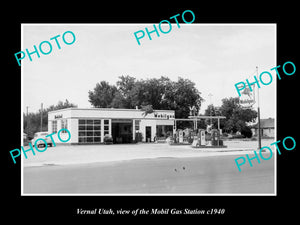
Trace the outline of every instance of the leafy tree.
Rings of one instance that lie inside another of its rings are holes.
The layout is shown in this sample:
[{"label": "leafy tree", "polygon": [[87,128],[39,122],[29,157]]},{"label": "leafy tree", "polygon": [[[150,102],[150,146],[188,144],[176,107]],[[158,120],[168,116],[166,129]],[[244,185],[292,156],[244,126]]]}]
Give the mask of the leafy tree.
[{"label": "leafy tree", "polygon": [[[153,105],[151,106],[155,109],[161,109],[161,101],[164,89],[163,91],[163,87],[164,88],[159,79],[153,78],[152,79],[142,80],[139,87],[141,88],[143,92],[142,97],[141,99],[135,99],[142,105]],[[138,97],[140,96],[135,96]]]},{"label": "leafy tree", "polygon": [[126,76],[120,76],[115,86],[103,81],[97,84],[93,91],[89,91],[89,102],[95,107],[132,108],[150,106],[155,109],[164,109],[175,110],[176,118],[187,118],[189,115],[189,107],[195,106],[198,111],[200,109],[202,100],[201,94],[197,89],[192,81],[179,77],[177,81],[172,81],[168,78],[163,76],[159,79],[155,78],[138,80],[135,78],[128,75]]},{"label": "leafy tree", "polygon": [[116,91],[113,99],[112,100],[111,104],[110,102],[110,107],[117,108],[128,108],[127,105],[128,107],[128,103],[127,101],[119,91]]},{"label": "leafy tree", "polygon": [[226,98],[222,99],[222,105],[220,108],[220,114],[226,117],[224,124],[224,130],[228,132],[234,132],[239,131],[242,133],[249,133],[249,128],[246,123],[250,122],[254,122],[254,121],[257,116],[257,112],[254,110],[250,108],[246,109],[243,109],[239,104],[239,99],[238,97],[234,98],[230,97],[232,98]]},{"label": "leafy tree", "polygon": [[89,95],[89,102],[95,107],[102,108],[106,108],[111,107],[111,104],[115,96],[117,91],[117,87],[113,85],[111,85],[107,82],[105,81],[101,81],[101,82],[96,84],[96,86],[93,91],[89,91],[88,93]]},{"label": "leafy tree", "polygon": [[[204,113],[205,116],[222,116],[220,109],[220,107],[215,107],[213,104],[209,104],[207,108]],[[207,125],[211,124],[211,121],[212,121],[213,127],[214,129],[218,128],[218,121],[217,119],[213,119],[211,120],[210,117],[209,119],[205,119],[205,125]],[[223,129],[224,127],[224,123],[225,123],[224,119],[220,119],[220,129]]]},{"label": "leafy tree", "polygon": [[179,77],[177,82],[175,82],[174,81],[172,90],[168,90],[172,93],[167,94],[167,98],[170,97],[170,104],[172,108],[176,110],[176,117],[179,118],[185,118],[189,117],[190,107],[195,106],[198,112],[199,108],[200,109],[203,99],[200,95],[201,93],[196,89],[195,85],[196,84],[191,81],[190,80]]},{"label": "leafy tree", "polygon": [[76,107],[78,106],[72,103],[70,103],[66,98],[65,102],[60,101],[55,105],[50,105],[49,107],[42,110],[41,109],[36,113],[28,113],[28,115],[24,113],[23,114],[24,121],[23,126],[24,132],[27,133],[29,138],[33,138],[34,133],[41,131],[41,113],[42,115],[42,120],[43,122],[42,127],[42,131],[47,131],[48,129],[48,112],[50,111],[62,109],[67,108]]},{"label": "leafy tree", "polygon": [[[136,83],[136,78],[135,78],[128,75],[126,76],[121,76],[119,77],[119,81],[117,81],[117,88],[118,92],[116,94],[117,102],[115,99],[115,103],[113,107],[120,108],[132,108],[136,106],[132,106],[133,101],[134,101],[133,97],[132,92],[135,87]],[[118,107],[117,103],[121,104]]]},{"label": "leafy tree", "polygon": [[131,90],[129,94],[130,104],[128,104],[128,108],[135,108],[136,106],[140,107],[140,106],[149,104],[148,100],[145,99],[145,91],[144,93],[145,81],[143,80],[139,80],[137,81],[136,81],[134,86]]},{"label": "leafy tree", "polygon": [[117,87],[119,91],[124,97],[125,98],[129,97],[129,94],[134,87],[136,82],[136,78],[132,77],[128,75],[126,76],[121,76],[119,77],[119,81],[117,81]]}]

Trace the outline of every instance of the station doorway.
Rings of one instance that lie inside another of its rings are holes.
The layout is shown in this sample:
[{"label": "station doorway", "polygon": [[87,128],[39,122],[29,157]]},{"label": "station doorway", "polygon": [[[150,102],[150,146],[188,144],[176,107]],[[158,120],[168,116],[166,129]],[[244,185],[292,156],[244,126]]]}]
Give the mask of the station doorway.
[{"label": "station doorway", "polygon": [[133,133],[132,135],[133,127],[132,129],[133,124],[133,120],[127,119],[112,119],[112,133],[113,143],[115,144],[128,143],[132,143],[133,139]]},{"label": "station doorway", "polygon": [[152,137],[151,132],[151,126],[146,126],[145,129],[146,138],[146,142],[151,142],[151,135]]}]

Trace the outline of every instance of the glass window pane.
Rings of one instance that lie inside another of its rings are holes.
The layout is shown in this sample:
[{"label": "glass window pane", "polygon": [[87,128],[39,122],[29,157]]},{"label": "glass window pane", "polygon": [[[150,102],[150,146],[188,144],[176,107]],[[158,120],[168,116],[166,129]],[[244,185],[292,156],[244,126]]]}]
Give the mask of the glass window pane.
[{"label": "glass window pane", "polygon": [[93,126],[89,125],[88,124],[86,130],[93,130]]},{"label": "glass window pane", "polygon": [[109,130],[109,126],[104,126],[104,130],[107,130],[105,131]]},{"label": "glass window pane", "polygon": [[82,143],[86,142],[86,138],[84,137],[79,137],[79,142]]},{"label": "glass window pane", "polygon": [[99,136],[100,137],[101,136],[101,132],[97,131],[95,131],[94,134],[94,136]]},{"label": "glass window pane", "polygon": [[109,120],[104,120],[104,124],[109,124]]},{"label": "glass window pane", "polygon": [[101,124],[101,120],[94,120],[94,124]]},{"label": "glass window pane", "polygon": [[86,123],[85,120],[79,120],[79,124],[85,124]]},{"label": "glass window pane", "polygon": [[101,126],[96,126],[98,125],[94,126],[94,130],[101,130]]},{"label": "glass window pane", "polygon": [[93,137],[87,137],[86,140],[86,142],[93,142]]},{"label": "glass window pane", "polygon": [[93,132],[87,132],[87,136],[93,136]]},{"label": "glass window pane", "polygon": [[104,131],[104,135],[105,135],[110,133],[108,131]]},{"label": "glass window pane", "polygon": [[101,141],[100,137],[94,137],[94,142],[100,142]]},{"label": "glass window pane", "polygon": [[86,132],[84,131],[80,131],[79,134],[79,136],[86,136]]},{"label": "glass window pane", "polygon": [[91,124],[93,124],[93,120],[87,120],[87,124],[93,125]]},{"label": "glass window pane", "polygon": [[57,133],[57,121],[52,121],[52,131],[55,133]]},{"label": "glass window pane", "polygon": [[80,125],[79,128],[79,130],[86,130],[86,126],[84,125]]}]

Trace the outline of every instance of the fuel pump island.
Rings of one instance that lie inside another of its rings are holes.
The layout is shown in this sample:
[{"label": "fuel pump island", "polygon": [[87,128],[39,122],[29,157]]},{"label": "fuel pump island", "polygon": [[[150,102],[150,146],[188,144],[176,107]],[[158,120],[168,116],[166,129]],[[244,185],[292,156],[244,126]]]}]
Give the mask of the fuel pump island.
[{"label": "fuel pump island", "polygon": [[[186,145],[190,144],[192,148],[225,148],[228,146],[224,146],[223,141],[220,137],[220,119],[224,119],[227,117],[221,116],[189,116],[189,119],[175,119],[174,134],[171,142],[169,143],[172,145]],[[206,118],[214,119],[218,119],[218,129],[212,129],[212,125],[208,125],[207,129],[198,129],[197,126],[197,120],[204,119],[208,119]],[[194,121],[194,129],[191,131],[176,129],[176,121],[179,121],[177,120]]]}]

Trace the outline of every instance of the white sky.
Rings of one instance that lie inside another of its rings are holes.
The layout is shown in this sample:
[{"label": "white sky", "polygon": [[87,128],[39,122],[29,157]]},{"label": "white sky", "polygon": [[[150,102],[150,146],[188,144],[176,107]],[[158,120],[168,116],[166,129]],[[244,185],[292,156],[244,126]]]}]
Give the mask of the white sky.
[{"label": "white sky", "polygon": [[[36,54],[32,55],[33,61],[29,62],[28,55],[22,62],[23,95],[22,99],[23,109],[26,113],[26,106],[29,106],[28,112],[37,112],[43,102],[44,108],[66,99],[82,108],[92,107],[88,101],[88,91],[93,89],[97,82],[104,80],[114,85],[120,75],[130,75],[138,79],[155,78],[166,76],[173,80],[177,80],[178,76],[192,80],[205,100],[201,109],[202,114],[210,102],[209,93],[213,94],[212,103],[216,106],[221,106],[221,98],[238,96],[234,84],[249,78],[249,81],[254,81],[253,76],[258,65],[259,72],[267,71],[276,66],[276,24],[186,24],[180,23],[180,29],[173,23],[171,32],[167,34],[160,33],[160,38],[154,32],[150,41],[146,34],[139,46],[133,33],[139,30],[152,29],[154,24],[158,27],[158,22],[152,24],[28,24],[22,24],[22,52],[27,48],[30,52],[34,50],[33,45],[39,46],[42,41],[50,41],[54,50],[48,55],[41,54],[39,59]],[[276,76],[273,70],[273,82],[269,85],[260,87],[260,96],[261,118],[275,117],[275,98]],[[61,35],[66,31],[72,31],[76,36],[76,42],[71,45],[64,44],[61,37],[58,39],[62,49],[58,50],[54,40],[49,39],[59,34]]]}]

